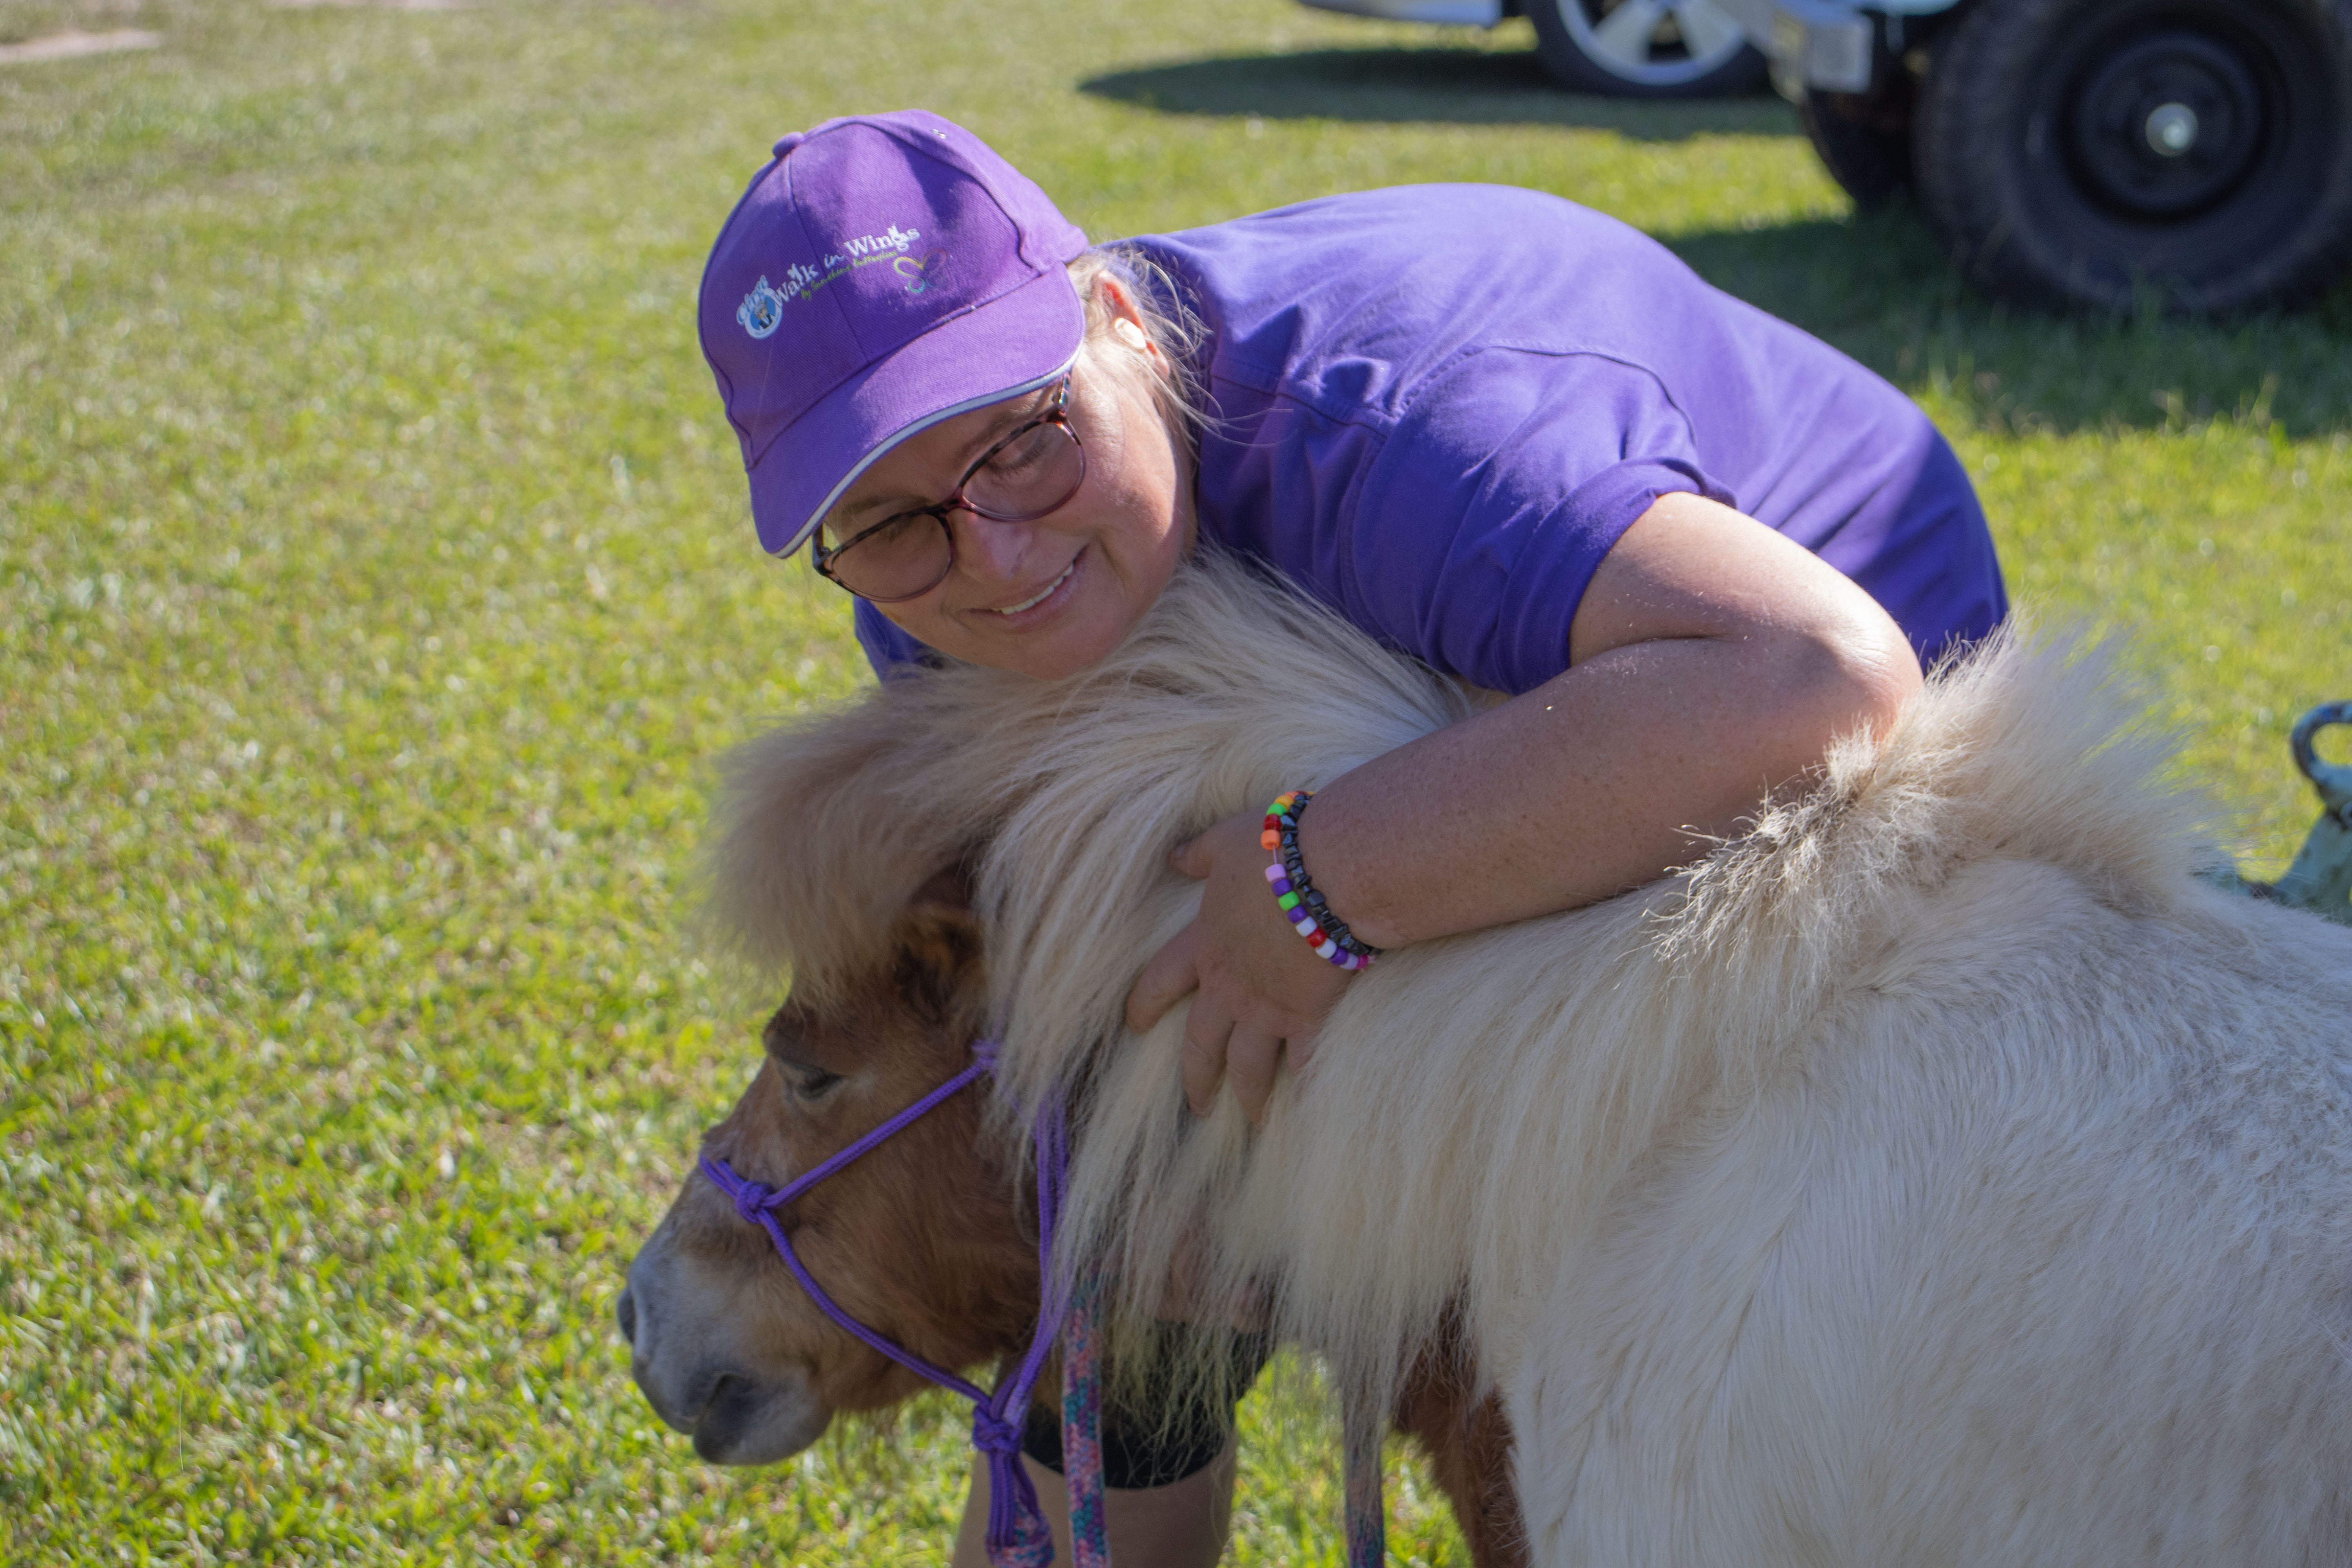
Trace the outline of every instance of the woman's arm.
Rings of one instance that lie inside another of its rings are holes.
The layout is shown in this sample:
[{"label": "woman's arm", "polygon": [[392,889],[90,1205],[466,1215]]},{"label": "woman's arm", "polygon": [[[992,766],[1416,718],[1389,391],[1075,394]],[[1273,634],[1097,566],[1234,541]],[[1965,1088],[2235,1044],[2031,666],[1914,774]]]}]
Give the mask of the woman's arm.
[{"label": "woman's arm", "polygon": [[[1568,670],[1485,714],[1398,748],[1321,788],[1299,832],[1302,859],[1333,910],[1365,941],[1381,948],[1486,927],[1601,900],[1689,862],[1754,808],[1766,791],[1821,762],[1832,738],[1865,724],[1884,731],[1922,683],[1918,664],[1899,627],[1865,593],[1802,547],[1730,509],[1691,494],[1670,494],[1654,502],[1601,562],[1572,621]],[[1183,994],[1199,990],[1185,1029],[1185,1085],[1192,1109],[1205,1113],[1225,1075],[1253,1120],[1261,1113],[1286,1042],[1298,1066],[1349,976],[1318,960],[1279,915],[1264,879],[1260,811],[1222,821],[1172,856],[1178,869],[1206,880],[1201,915],[1148,964],[1128,999],[1130,1025],[1147,1028]]]}]

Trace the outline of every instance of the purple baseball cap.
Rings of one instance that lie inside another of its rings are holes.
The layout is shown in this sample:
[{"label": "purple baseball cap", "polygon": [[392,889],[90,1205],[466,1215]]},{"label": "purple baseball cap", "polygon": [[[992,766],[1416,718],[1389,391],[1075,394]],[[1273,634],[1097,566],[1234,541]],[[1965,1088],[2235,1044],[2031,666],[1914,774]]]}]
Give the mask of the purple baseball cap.
[{"label": "purple baseball cap", "polygon": [[1038,187],[969,132],[927,110],[836,119],[782,140],[720,231],[702,277],[698,316],[701,344],[742,447],[761,545],[778,556],[798,548],[858,474],[898,441],[951,416],[1049,384],[1073,363],[1084,335],[1084,308],[1065,268],[1088,243]]}]

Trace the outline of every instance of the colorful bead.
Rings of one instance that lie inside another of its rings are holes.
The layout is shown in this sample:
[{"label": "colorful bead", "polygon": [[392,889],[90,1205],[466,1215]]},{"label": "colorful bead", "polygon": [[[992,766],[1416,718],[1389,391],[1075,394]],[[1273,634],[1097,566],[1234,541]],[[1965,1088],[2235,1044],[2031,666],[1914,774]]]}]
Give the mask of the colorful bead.
[{"label": "colorful bead", "polygon": [[1346,972],[1367,968],[1379,952],[1353,937],[1345,924],[1330,914],[1324,896],[1313,887],[1304,868],[1297,843],[1297,824],[1312,796],[1311,791],[1286,791],[1267,807],[1260,843],[1276,860],[1265,868],[1265,875],[1285,916],[1318,957]]}]

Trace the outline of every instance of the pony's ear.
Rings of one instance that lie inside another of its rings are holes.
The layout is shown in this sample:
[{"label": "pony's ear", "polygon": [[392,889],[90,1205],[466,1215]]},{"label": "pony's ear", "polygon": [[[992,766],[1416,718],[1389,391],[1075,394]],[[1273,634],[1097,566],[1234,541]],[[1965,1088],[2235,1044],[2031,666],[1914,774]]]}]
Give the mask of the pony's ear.
[{"label": "pony's ear", "polygon": [[898,985],[901,994],[919,1002],[934,1016],[943,1021],[976,1004],[985,988],[980,926],[972,909],[972,883],[968,867],[960,860],[933,874],[913,894],[897,929]]},{"label": "pony's ear", "polygon": [[929,910],[970,917],[972,911],[973,883],[969,866],[961,859],[936,871],[918,888],[908,901],[909,914]]}]

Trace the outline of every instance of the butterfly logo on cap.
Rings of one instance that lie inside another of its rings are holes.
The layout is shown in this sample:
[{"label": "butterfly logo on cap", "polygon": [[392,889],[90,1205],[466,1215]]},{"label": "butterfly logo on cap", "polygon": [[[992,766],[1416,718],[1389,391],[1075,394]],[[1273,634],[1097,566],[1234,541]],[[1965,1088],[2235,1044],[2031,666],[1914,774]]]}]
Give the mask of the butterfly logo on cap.
[{"label": "butterfly logo on cap", "polygon": [[749,336],[755,340],[761,340],[772,334],[781,323],[784,297],[772,288],[763,274],[753,290],[746,295],[737,313],[737,319]]},{"label": "butterfly logo on cap", "polygon": [[908,280],[904,290],[909,295],[920,295],[931,286],[927,277],[937,265],[946,260],[946,252],[942,249],[935,249],[923,257],[919,261],[911,257],[900,256],[892,261],[893,270]]}]

